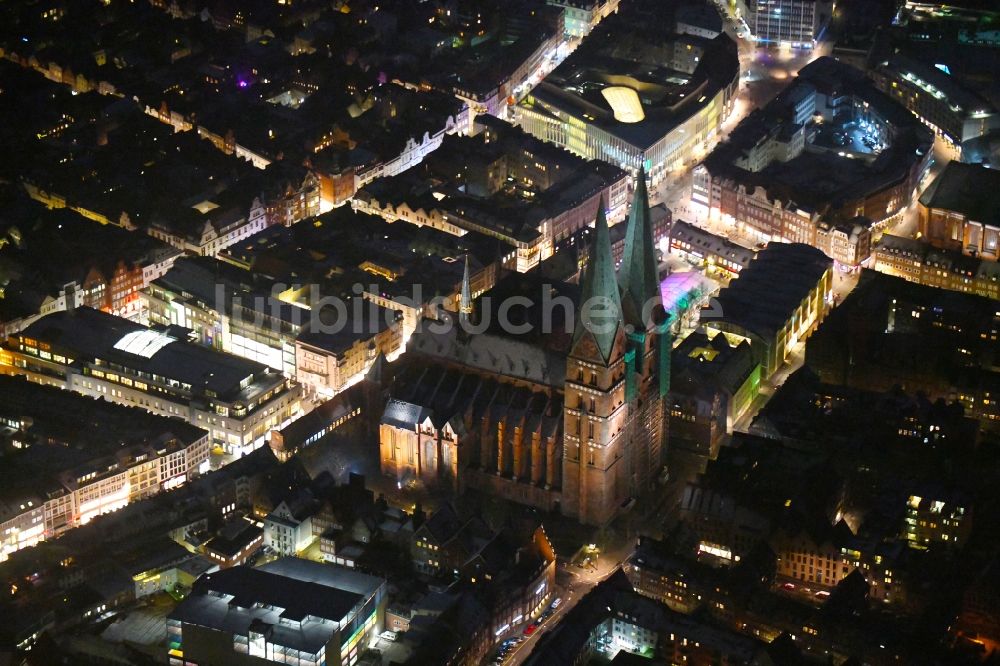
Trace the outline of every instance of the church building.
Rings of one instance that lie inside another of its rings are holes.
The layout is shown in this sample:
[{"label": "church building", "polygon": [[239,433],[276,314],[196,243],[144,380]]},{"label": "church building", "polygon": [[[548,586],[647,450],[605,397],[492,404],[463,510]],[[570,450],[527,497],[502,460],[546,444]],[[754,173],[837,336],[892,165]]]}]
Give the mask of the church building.
[{"label": "church building", "polygon": [[[380,427],[381,471],[403,483],[445,484],[458,493],[469,487],[546,510],[556,510],[589,525],[602,525],[653,484],[666,463],[666,394],[669,389],[671,339],[662,301],[645,174],[640,171],[627,224],[623,259],[617,275],[603,203],[597,212],[586,265],[579,284],[545,284],[530,274],[511,275],[473,303],[464,283],[457,315],[460,325],[448,327],[424,326],[412,337],[395,376]],[[490,317],[513,295],[533,306],[507,312],[527,333],[502,331]],[[545,300],[566,306],[545,308]],[[550,327],[543,333],[540,315]]]}]

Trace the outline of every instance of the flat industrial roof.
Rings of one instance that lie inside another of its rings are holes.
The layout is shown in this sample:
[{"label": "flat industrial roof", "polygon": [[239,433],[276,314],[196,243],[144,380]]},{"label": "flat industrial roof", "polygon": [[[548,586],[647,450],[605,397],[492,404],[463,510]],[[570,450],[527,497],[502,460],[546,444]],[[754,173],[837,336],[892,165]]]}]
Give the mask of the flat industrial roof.
[{"label": "flat industrial roof", "polygon": [[251,629],[267,633],[270,642],[315,654],[328,643],[336,631],[349,620],[353,611],[373,596],[384,583],[382,579],[358,573],[342,567],[287,556],[256,569],[243,565],[205,575],[195,582],[192,594],[169,615],[171,619],[228,633],[246,636]]},{"label": "flat industrial roof", "polygon": [[720,292],[718,299],[722,312],[722,321],[729,322],[769,339],[786,324],[794,311],[815,287],[826,271],[832,267],[832,261],[821,251],[805,244],[772,242],[749,264],[729,286]]},{"label": "flat industrial roof", "polygon": [[146,372],[212,391],[224,398],[241,392],[240,384],[245,379],[268,371],[265,365],[188,342],[177,340],[167,341],[163,334],[154,332],[140,324],[87,307],[55,313],[46,316],[31,325],[21,333],[22,337],[38,340],[68,351],[76,358],[102,359],[138,371]]}]

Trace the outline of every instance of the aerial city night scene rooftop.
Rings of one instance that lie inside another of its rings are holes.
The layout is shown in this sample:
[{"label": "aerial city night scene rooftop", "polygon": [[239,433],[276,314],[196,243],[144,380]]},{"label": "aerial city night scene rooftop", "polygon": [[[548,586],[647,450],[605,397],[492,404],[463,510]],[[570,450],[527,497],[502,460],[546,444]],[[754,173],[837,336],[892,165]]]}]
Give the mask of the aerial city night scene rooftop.
[{"label": "aerial city night scene rooftop", "polygon": [[0,3],[0,430],[0,666],[1000,666],[1000,2],[993,0],[7,0]]}]

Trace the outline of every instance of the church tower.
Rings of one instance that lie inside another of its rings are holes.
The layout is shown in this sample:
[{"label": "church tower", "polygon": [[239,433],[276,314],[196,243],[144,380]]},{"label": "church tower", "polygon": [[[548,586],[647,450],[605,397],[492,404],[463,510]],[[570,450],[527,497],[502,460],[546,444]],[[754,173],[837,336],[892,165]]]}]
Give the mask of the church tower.
[{"label": "church tower", "polygon": [[670,345],[659,290],[658,273],[644,173],[640,173],[629,217],[622,268],[616,279],[603,200],[597,216],[589,257],[581,283],[581,296],[571,350],[567,358],[564,409],[564,439],[562,512],[586,524],[601,525],[612,519],[622,505],[650,487],[663,465],[665,433],[664,386],[668,387]]},{"label": "church tower", "polygon": [[622,293],[622,300],[627,323],[632,324],[636,330],[647,328],[648,320],[652,315],[653,304],[662,306],[648,194],[644,169],[640,169],[628,218],[623,258],[618,277],[618,283]]},{"label": "church tower", "polygon": [[618,276],[618,283],[622,292],[623,310],[628,330],[628,351],[626,355],[626,398],[634,417],[630,422],[632,430],[628,435],[628,440],[633,448],[631,477],[634,490],[640,492],[651,484],[665,463],[668,418],[666,395],[669,390],[671,342],[668,317],[663,307],[651,214],[644,168],[640,168],[628,219],[623,257]]},{"label": "church tower", "polygon": [[567,362],[564,404],[564,440],[562,512],[587,524],[602,524],[613,517],[616,509],[627,496],[627,480],[622,458],[623,403],[625,398],[624,375],[624,357],[627,341],[620,296],[615,276],[609,232],[602,199],[597,215],[588,261],[581,282],[582,287],[571,349]]}]

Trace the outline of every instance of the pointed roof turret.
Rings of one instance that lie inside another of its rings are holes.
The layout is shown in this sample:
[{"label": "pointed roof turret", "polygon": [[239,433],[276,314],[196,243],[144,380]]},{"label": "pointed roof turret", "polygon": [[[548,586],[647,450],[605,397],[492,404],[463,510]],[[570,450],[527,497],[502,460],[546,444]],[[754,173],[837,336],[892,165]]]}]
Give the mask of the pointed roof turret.
[{"label": "pointed roof turret", "polygon": [[660,294],[657,263],[648,195],[644,168],[640,167],[633,199],[628,218],[623,258],[618,277],[618,283],[622,290],[622,298],[630,323],[645,329],[645,322],[640,321],[643,309],[650,300],[654,299],[660,303]]},{"label": "pointed roof turret", "polygon": [[614,260],[611,249],[610,235],[605,213],[605,204],[602,196],[599,206],[587,264],[584,270],[578,315],[574,333],[573,346],[586,336],[592,336],[602,358],[608,362],[612,351],[618,329],[622,324],[622,307],[618,287],[615,278]]},{"label": "pointed roof turret", "polygon": [[386,357],[380,349],[372,364],[368,369],[365,375],[365,380],[379,384],[383,382],[386,371],[386,365],[389,363]]},{"label": "pointed roof turret", "polygon": [[459,315],[461,319],[468,320],[473,310],[473,306],[471,294],[471,289],[469,260],[468,253],[465,256],[464,268],[459,305]]}]

